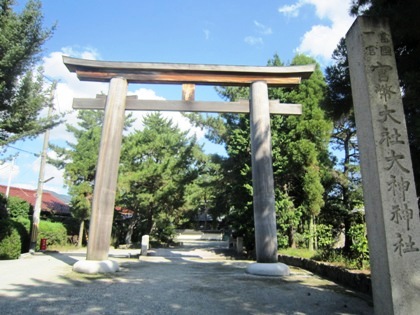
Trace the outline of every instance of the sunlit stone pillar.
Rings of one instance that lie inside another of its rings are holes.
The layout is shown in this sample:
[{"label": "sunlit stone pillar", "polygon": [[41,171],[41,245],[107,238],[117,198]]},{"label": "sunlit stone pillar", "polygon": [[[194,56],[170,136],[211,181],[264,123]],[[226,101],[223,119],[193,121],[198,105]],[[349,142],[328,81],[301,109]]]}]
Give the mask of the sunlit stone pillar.
[{"label": "sunlit stone pillar", "polygon": [[268,92],[267,82],[262,81],[258,81],[251,84],[250,118],[251,122],[252,171],[254,214],[255,230],[256,252],[257,262],[262,263],[277,263],[277,237],[275,207],[274,186],[272,162],[271,142],[270,119]]},{"label": "sunlit stone pillar", "polygon": [[92,206],[87,254],[87,260],[106,260],[108,256],[112,228],[119,163],[123,130],[125,117],[125,109],[127,89],[127,80],[119,77],[111,79],[106,103],[104,121],[99,153]]},{"label": "sunlit stone pillar", "polygon": [[353,99],[360,155],[369,248],[375,314],[420,314],[420,225],[418,205],[404,113],[396,64],[390,30],[386,20],[367,17],[359,17],[351,28],[346,37]]}]

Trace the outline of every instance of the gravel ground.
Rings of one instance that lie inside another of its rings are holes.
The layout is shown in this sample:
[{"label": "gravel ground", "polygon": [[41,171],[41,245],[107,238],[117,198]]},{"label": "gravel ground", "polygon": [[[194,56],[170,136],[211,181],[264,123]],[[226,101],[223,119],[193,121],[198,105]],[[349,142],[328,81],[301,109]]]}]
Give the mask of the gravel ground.
[{"label": "gravel ground", "polygon": [[247,274],[245,270],[250,261],[230,260],[220,253],[226,244],[222,242],[191,242],[180,248],[150,250],[149,255],[138,258],[139,250],[110,250],[110,258],[118,262],[121,268],[119,272],[109,275],[91,275],[79,274],[72,271],[72,265],[78,260],[85,259],[85,251],[35,253],[14,261],[0,261],[0,314],[197,314],[373,314],[372,302],[369,298],[346,289],[301,269],[291,268],[291,275],[287,277],[260,277]]}]

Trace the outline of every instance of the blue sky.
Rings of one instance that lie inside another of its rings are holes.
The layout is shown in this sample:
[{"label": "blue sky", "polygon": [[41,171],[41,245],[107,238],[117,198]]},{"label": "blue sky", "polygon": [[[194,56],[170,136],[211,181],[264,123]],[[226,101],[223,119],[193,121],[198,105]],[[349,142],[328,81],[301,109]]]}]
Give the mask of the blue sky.
[{"label": "blue sky", "polygon": [[[158,62],[264,66],[275,53],[287,64],[297,52],[312,56],[323,66],[328,65],[332,51],[351,25],[354,19],[348,15],[351,0],[259,0],[215,0],[209,1],[177,0],[144,1],[138,0],[43,0],[44,26],[58,25],[54,34],[46,44],[42,60],[46,77],[59,81],[55,96],[55,110],[66,114],[66,123],[76,124],[76,113],[71,111],[72,97],[95,97],[96,93],[107,92],[107,84],[79,82],[74,74],[70,74],[62,63],[62,55],[90,59],[117,61]],[[16,143],[12,146],[32,153],[9,149],[8,153],[18,153],[13,170],[9,161],[0,166],[0,184],[6,185],[11,174],[11,185],[34,189],[37,184],[40,160],[32,154],[41,152],[43,136],[34,140]],[[177,100],[181,99],[181,87],[169,85],[129,85],[130,94],[136,94],[139,98]],[[43,187],[64,194],[67,190],[63,185],[62,172],[49,165],[44,178],[55,177]],[[178,113],[165,113],[166,117],[173,119],[181,128],[196,134],[204,144],[203,131],[194,128]],[[71,135],[65,132],[65,126],[61,125],[51,132],[51,142],[64,145],[65,141],[72,141]],[[196,98],[200,100],[220,100],[212,87],[197,87]],[[218,148],[205,143],[206,152],[217,152]],[[135,128],[141,128],[141,117],[144,113],[135,112],[138,119]],[[19,0],[20,5],[26,1]]]}]

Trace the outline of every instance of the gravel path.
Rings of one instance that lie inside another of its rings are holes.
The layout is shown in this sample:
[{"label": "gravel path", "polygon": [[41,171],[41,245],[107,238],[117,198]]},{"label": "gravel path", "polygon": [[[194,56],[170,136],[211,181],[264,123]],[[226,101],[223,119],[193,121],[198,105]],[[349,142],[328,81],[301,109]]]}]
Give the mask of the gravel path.
[{"label": "gravel path", "polygon": [[151,250],[148,256],[142,256],[138,259],[139,250],[110,250],[110,257],[118,262],[121,268],[120,272],[110,275],[86,275],[73,272],[71,267],[76,260],[85,259],[85,251],[79,251],[60,253],[40,253],[12,261],[0,261],[0,314],[195,314],[373,314],[373,309],[369,299],[300,269],[291,268],[291,276],[278,278],[253,276],[245,273],[248,261],[231,260],[222,255],[223,242],[191,242],[180,248]]}]

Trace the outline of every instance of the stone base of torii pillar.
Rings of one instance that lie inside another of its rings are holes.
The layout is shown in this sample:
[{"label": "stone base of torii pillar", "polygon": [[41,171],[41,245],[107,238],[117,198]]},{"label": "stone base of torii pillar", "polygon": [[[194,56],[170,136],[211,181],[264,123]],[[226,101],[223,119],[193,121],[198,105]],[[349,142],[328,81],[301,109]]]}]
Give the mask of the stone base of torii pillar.
[{"label": "stone base of torii pillar", "polygon": [[81,273],[89,274],[108,273],[113,273],[119,271],[119,266],[117,262],[110,260],[95,261],[93,260],[80,260],[73,265],[73,271]]},{"label": "stone base of torii pillar", "polygon": [[288,276],[290,275],[290,271],[288,266],[282,263],[253,263],[248,266],[246,270],[247,273],[260,276]]}]

